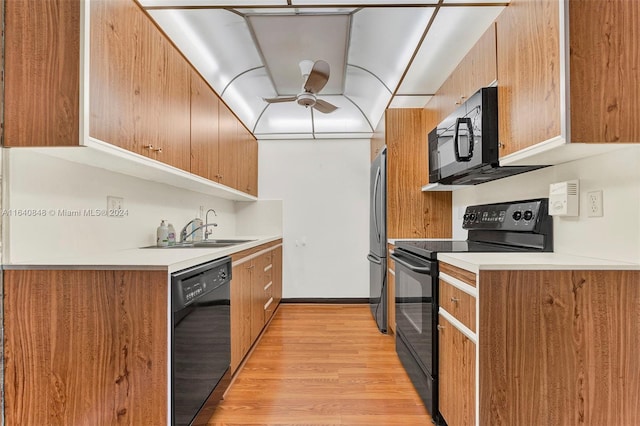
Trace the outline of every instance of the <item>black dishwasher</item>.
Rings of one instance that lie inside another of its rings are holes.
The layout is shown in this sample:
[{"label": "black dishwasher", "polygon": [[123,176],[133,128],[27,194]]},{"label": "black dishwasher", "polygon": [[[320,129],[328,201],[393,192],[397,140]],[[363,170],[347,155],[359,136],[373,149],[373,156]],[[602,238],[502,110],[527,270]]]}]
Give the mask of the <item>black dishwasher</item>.
[{"label": "black dishwasher", "polygon": [[171,274],[172,302],[171,388],[172,424],[176,426],[206,424],[222,397],[230,382],[230,301],[231,257],[225,257]]}]

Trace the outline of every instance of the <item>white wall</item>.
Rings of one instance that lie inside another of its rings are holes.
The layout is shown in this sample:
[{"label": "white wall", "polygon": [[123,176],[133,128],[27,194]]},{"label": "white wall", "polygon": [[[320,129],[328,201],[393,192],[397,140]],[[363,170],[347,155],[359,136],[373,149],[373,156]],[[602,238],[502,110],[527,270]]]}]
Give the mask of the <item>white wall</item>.
[{"label": "white wall", "polygon": [[[37,153],[27,149],[5,149],[5,175],[8,192],[3,209],[13,211],[20,209],[41,209],[47,212],[47,216],[27,217],[9,217],[8,240],[9,262],[22,262],[57,256],[74,256],[89,252],[101,252],[152,245],[156,243],[156,229],[162,218],[173,224],[177,232],[191,219],[199,214],[200,206],[216,209],[217,217],[209,216],[209,220],[218,224],[213,230],[213,236],[229,237],[239,235],[280,234],[281,225],[276,216],[279,211],[279,202],[270,202],[272,215],[266,219],[260,217],[252,218],[251,212],[261,213],[255,206],[242,214],[242,221],[236,221],[236,206],[235,202],[129,176]],[[106,195],[123,197],[128,216],[122,218],[82,216],[76,217],[66,217],[59,214],[58,210],[106,209]],[[246,206],[239,210],[248,210]]]},{"label": "white wall", "polygon": [[[580,179],[580,216],[575,218],[554,217],[554,252],[632,262],[640,262],[640,147],[630,147],[603,154],[468,188],[453,192],[453,209],[454,238],[466,239],[466,232],[461,229],[463,209],[468,205],[532,198],[547,197],[549,184],[574,179]],[[587,217],[585,205],[588,191],[603,190],[604,212],[603,217]]]},{"label": "white wall", "polygon": [[334,298],[369,297],[369,268],[366,258],[368,250],[370,141],[366,140],[292,140],[282,141],[260,140],[259,145],[259,185],[261,197],[283,199],[283,227],[284,247],[283,294],[284,298]]}]

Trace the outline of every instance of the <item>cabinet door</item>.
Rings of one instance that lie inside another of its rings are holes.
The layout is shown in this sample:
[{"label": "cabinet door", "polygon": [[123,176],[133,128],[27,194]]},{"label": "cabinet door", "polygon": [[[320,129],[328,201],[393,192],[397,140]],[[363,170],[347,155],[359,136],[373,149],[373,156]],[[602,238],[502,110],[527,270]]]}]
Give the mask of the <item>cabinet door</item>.
[{"label": "cabinet door", "polygon": [[449,426],[470,426],[475,425],[475,361],[476,355],[475,344],[443,317],[439,315],[439,406],[440,412]]},{"label": "cabinet door", "polygon": [[145,155],[151,151],[143,149],[154,143],[147,133],[147,126],[144,116],[147,99],[148,81],[145,71],[151,65],[150,54],[143,40],[147,40],[150,33],[146,18],[134,2],[125,0],[91,0],[90,71],[90,106],[89,135],[95,138],[133,152]]},{"label": "cabinet door", "polygon": [[559,38],[559,1],[544,1],[512,0],[496,21],[497,42],[498,96],[500,156],[510,154],[560,135],[560,63]]},{"label": "cabinet door", "polygon": [[218,148],[219,144],[218,133],[218,97],[199,74],[192,70],[191,75],[191,172],[210,180],[214,181],[218,181]]},{"label": "cabinet door", "polygon": [[10,0],[2,3],[6,17],[2,21],[5,25],[3,33],[4,40],[5,65],[3,74],[5,92],[4,103],[4,147],[29,146],[77,146],[79,141],[80,35],[80,2],[67,0],[21,1]]},{"label": "cabinet door", "polygon": [[237,189],[255,196],[257,196],[257,189],[258,149],[258,145],[256,140],[250,132],[238,121],[238,140],[239,158],[237,170],[238,170],[238,182]]},{"label": "cabinet door", "polygon": [[149,104],[157,103],[158,116],[150,117],[148,111],[146,114],[151,122],[156,122],[155,129],[149,129],[149,132],[155,131],[155,159],[162,162],[186,171],[190,171],[190,66],[178,52],[158,30],[153,25],[151,37],[152,46],[159,46],[159,61],[152,64],[150,83],[154,82],[154,87],[147,92],[153,97],[149,100]]},{"label": "cabinet door", "polygon": [[228,107],[220,101],[219,108],[219,182],[224,185],[233,188],[237,188],[237,167],[239,162],[238,153],[237,135],[238,131],[238,124],[237,119]]},{"label": "cabinet door", "polygon": [[250,348],[253,341],[251,334],[251,287],[253,272],[253,262],[249,261],[233,267],[232,272],[231,295],[231,372],[235,372]]}]

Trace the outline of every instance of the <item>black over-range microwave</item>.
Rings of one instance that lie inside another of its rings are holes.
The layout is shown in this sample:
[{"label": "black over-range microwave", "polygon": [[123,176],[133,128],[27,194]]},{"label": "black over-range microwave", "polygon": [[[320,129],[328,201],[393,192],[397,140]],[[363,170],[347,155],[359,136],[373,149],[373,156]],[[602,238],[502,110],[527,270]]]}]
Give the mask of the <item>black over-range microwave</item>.
[{"label": "black over-range microwave", "polygon": [[531,166],[499,166],[498,110],[497,87],[487,87],[479,90],[428,134],[429,155],[429,182],[450,185],[474,185],[544,167],[539,165]]}]

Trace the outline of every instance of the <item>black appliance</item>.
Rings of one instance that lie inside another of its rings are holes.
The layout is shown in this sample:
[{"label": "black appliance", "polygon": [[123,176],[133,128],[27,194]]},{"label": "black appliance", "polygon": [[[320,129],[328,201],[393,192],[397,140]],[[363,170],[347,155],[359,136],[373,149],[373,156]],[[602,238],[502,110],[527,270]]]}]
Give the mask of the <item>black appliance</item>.
[{"label": "black appliance", "polygon": [[172,424],[176,426],[206,424],[222,397],[230,382],[230,301],[231,257],[226,257],[177,272],[171,275],[172,302],[171,387]]},{"label": "black appliance", "polygon": [[518,174],[546,166],[499,166],[498,112],[497,87],[487,87],[479,90],[429,133],[428,137],[429,155],[429,182],[450,185],[474,185]]},{"label": "black appliance", "polygon": [[396,298],[396,350],[404,367],[436,424],[444,424],[438,409],[438,275],[437,254],[445,252],[548,252],[553,250],[552,217],[548,215],[548,199],[531,200],[471,206],[467,207],[463,219],[463,228],[468,230],[468,239],[464,241],[438,240],[397,241],[391,257],[395,262]]},{"label": "black appliance", "polygon": [[386,334],[387,330],[387,259],[386,208],[386,156],[387,150],[385,146],[372,163],[371,168],[370,193],[370,248],[367,258],[370,263],[370,306],[372,314],[380,331]]}]

